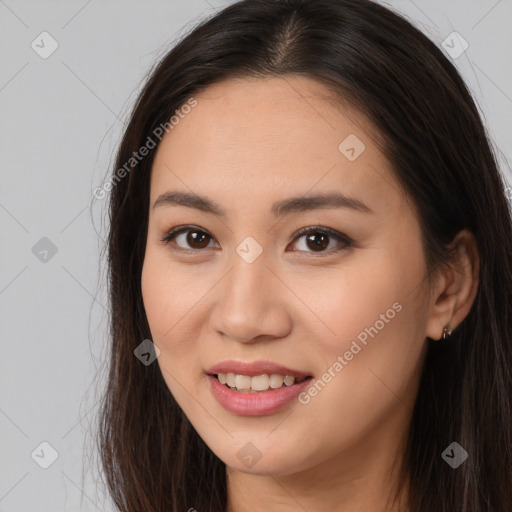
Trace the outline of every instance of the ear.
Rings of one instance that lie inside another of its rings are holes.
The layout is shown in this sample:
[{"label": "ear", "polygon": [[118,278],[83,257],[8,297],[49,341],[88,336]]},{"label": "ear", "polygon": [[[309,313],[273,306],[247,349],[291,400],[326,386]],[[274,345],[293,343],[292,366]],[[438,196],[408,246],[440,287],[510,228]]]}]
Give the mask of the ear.
[{"label": "ear", "polygon": [[442,336],[444,327],[448,325],[451,330],[460,325],[471,309],[478,289],[480,263],[476,241],[473,234],[469,230],[465,229],[458,233],[449,246],[450,251],[457,255],[454,261],[449,263],[449,268],[443,268],[436,277],[430,302],[426,333],[429,338],[438,340]]}]

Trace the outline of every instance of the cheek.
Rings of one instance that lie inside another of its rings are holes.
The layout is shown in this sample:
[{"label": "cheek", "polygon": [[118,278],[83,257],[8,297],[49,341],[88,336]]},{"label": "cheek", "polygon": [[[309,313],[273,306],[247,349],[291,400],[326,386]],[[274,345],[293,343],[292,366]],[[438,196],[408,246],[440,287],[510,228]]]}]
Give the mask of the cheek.
[{"label": "cheek", "polygon": [[205,292],[205,281],[197,278],[197,273],[190,268],[171,264],[164,251],[148,248],[146,252],[141,278],[141,287],[144,306],[151,333],[151,338],[161,351],[157,361],[168,386],[175,397],[180,396],[180,387],[190,388],[192,382],[204,377],[198,361],[199,345],[202,313],[200,301]]},{"label": "cheek", "polygon": [[177,279],[177,273],[173,272],[168,262],[154,250],[147,249],[141,276],[141,290],[146,315],[151,333],[151,339],[161,352],[156,361],[159,367],[163,378],[169,390],[182,408],[187,402],[187,395],[186,390],[191,387],[191,381],[194,377],[190,371],[184,373],[183,368],[195,368],[193,361],[193,343],[186,343],[190,338],[183,329],[184,320],[187,309],[181,284]]},{"label": "cheek", "polygon": [[306,281],[296,281],[298,287],[294,290],[299,297],[303,297],[314,314],[309,316],[318,327],[317,332],[318,337],[329,351],[347,350],[352,340],[359,336],[364,343],[365,331],[376,324],[380,333],[388,329],[397,317],[405,317],[406,304],[410,299],[407,283],[416,279],[414,269],[401,267],[397,272],[397,263],[383,254],[376,265],[376,258],[367,258],[359,257],[341,268],[328,273],[323,272],[320,278],[314,276]]},{"label": "cheek", "polygon": [[[345,274],[341,289],[332,286],[328,292],[336,299],[330,304],[325,300],[325,318],[337,335],[336,341],[325,345],[325,370],[335,374],[335,379],[325,374],[325,379],[334,382],[327,385],[318,402],[339,404],[343,411],[360,421],[360,411],[374,411],[376,418],[395,402],[397,396],[412,406],[414,383],[418,376],[424,344],[424,325],[425,321],[424,300],[425,289],[422,283],[422,256],[407,258],[391,252],[379,259],[379,264],[364,264],[364,270],[355,267]],[[322,383],[317,388],[323,389]]]},{"label": "cheek", "polygon": [[[360,256],[345,266],[342,272],[333,269],[332,275],[322,281],[322,288],[313,287],[313,279],[307,288],[314,291],[309,293],[308,300],[319,319],[316,338],[320,346],[316,356],[322,361],[320,380],[337,382],[328,386],[336,394],[325,393],[324,398],[353,404],[374,401],[379,394],[390,394],[386,386],[397,391],[404,390],[417,373],[417,366],[424,343],[425,306],[421,247],[415,246],[404,256],[403,249],[393,249],[381,252],[378,258],[368,252],[368,258]],[[306,285],[297,294],[306,293]]]},{"label": "cheek", "polygon": [[189,271],[172,264],[167,257],[158,250],[149,248],[146,252],[141,278],[141,287],[144,306],[151,332],[154,338],[159,340],[165,344],[174,339],[181,339],[183,336],[176,336],[176,332],[180,331],[188,315],[193,312],[201,296],[200,292],[201,286],[204,291],[204,283],[200,284]]},{"label": "cheek", "polygon": [[176,299],[175,300],[176,289],[162,270],[163,268],[153,256],[149,250],[145,258],[141,278],[141,288],[144,307],[149,325],[154,341],[161,340],[165,337],[165,333],[172,327],[172,320],[171,316],[174,316]]}]

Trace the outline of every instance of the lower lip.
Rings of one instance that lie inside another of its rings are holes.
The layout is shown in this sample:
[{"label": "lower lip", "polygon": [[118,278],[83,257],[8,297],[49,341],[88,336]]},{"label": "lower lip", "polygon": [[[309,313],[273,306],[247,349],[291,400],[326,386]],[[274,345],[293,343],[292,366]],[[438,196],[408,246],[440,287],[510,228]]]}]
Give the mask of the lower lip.
[{"label": "lower lip", "polygon": [[246,393],[234,391],[219,382],[218,378],[208,374],[208,379],[210,383],[212,392],[219,403],[228,411],[235,414],[246,416],[256,416],[272,414],[276,412],[291,402],[310,384],[311,378],[308,378],[300,383],[289,386],[284,386],[275,390],[253,393]]}]

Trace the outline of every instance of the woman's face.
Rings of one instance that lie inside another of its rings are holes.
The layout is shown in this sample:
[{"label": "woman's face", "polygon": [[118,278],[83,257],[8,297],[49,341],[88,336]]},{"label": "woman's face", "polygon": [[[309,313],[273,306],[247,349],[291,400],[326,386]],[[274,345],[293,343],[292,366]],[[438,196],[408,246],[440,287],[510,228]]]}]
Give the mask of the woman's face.
[{"label": "woman's face", "polygon": [[[419,221],[394,177],[389,163],[372,140],[363,118],[352,110],[350,119],[319,96],[329,92],[316,82],[300,77],[223,81],[194,96],[198,102],[160,142],[152,168],[148,236],[142,276],[143,300],[154,344],[161,350],[157,361],[169,389],[200,436],[229,467],[248,473],[284,475],[311,469],[337,457],[349,464],[369,464],[377,450],[381,454],[384,446],[395,447],[404,434],[415,399],[425,348],[425,338],[437,329],[430,317]],[[163,242],[170,229],[186,226],[186,230]]]}]

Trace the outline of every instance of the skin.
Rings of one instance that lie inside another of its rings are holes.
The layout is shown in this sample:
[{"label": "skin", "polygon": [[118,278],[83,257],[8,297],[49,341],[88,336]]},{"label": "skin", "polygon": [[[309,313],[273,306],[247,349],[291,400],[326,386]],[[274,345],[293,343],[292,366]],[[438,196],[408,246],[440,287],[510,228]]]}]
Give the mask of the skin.
[{"label": "skin", "polygon": [[[304,77],[282,78],[229,80],[214,85],[194,96],[199,103],[161,140],[152,169],[147,243],[141,283],[145,309],[154,342],[161,352],[157,360],[168,387],[202,439],[227,466],[228,511],[368,511],[409,510],[389,500],[396,483],[396,461],[400,460],[415,398],[428,338],[439,339],[447,322],[455,329],[468,313],[476,293],[478,265],[473,236],[463,230],[453,242],[460,247],[462,268],[451,266],[437,275],[429,294],[420,226],[414,208],[393,175],[391,165],[375,143],[372,125],[356,111],[334,107],[324,86]],[[212,396],[205,371],[214,364],[231,358],[245,361],[270,360],[321,378],[364,329],[374,325],[396,302],[403,306],[307,405],[295,401],[273,414],[248,418],[227,412]],[[271,204],[284,198],[337,191],[363,201],[374,213],[334,207],[289,213],[276,219],[270,212]],[[189,192],[214,200],[227,211],[226,219],[182,205],[152,206],[159,195],[170,190]],[[320,251],[304,235],[294,238],[296,230],[310,226],[330,227],[353,240],[350,247],[331,236]],[[187,244],[186,232],[167,244],[160,240],[171,228],[189,223],[211,236],[202,244]],[[235,250],[247,236],[254,237],[264,252],[250,265]],[[337,147],[351,133],[365,143],[365,150],[352,162]],[[236,455],[247,442],[253,443],[263,456],[249,469]]]}]

